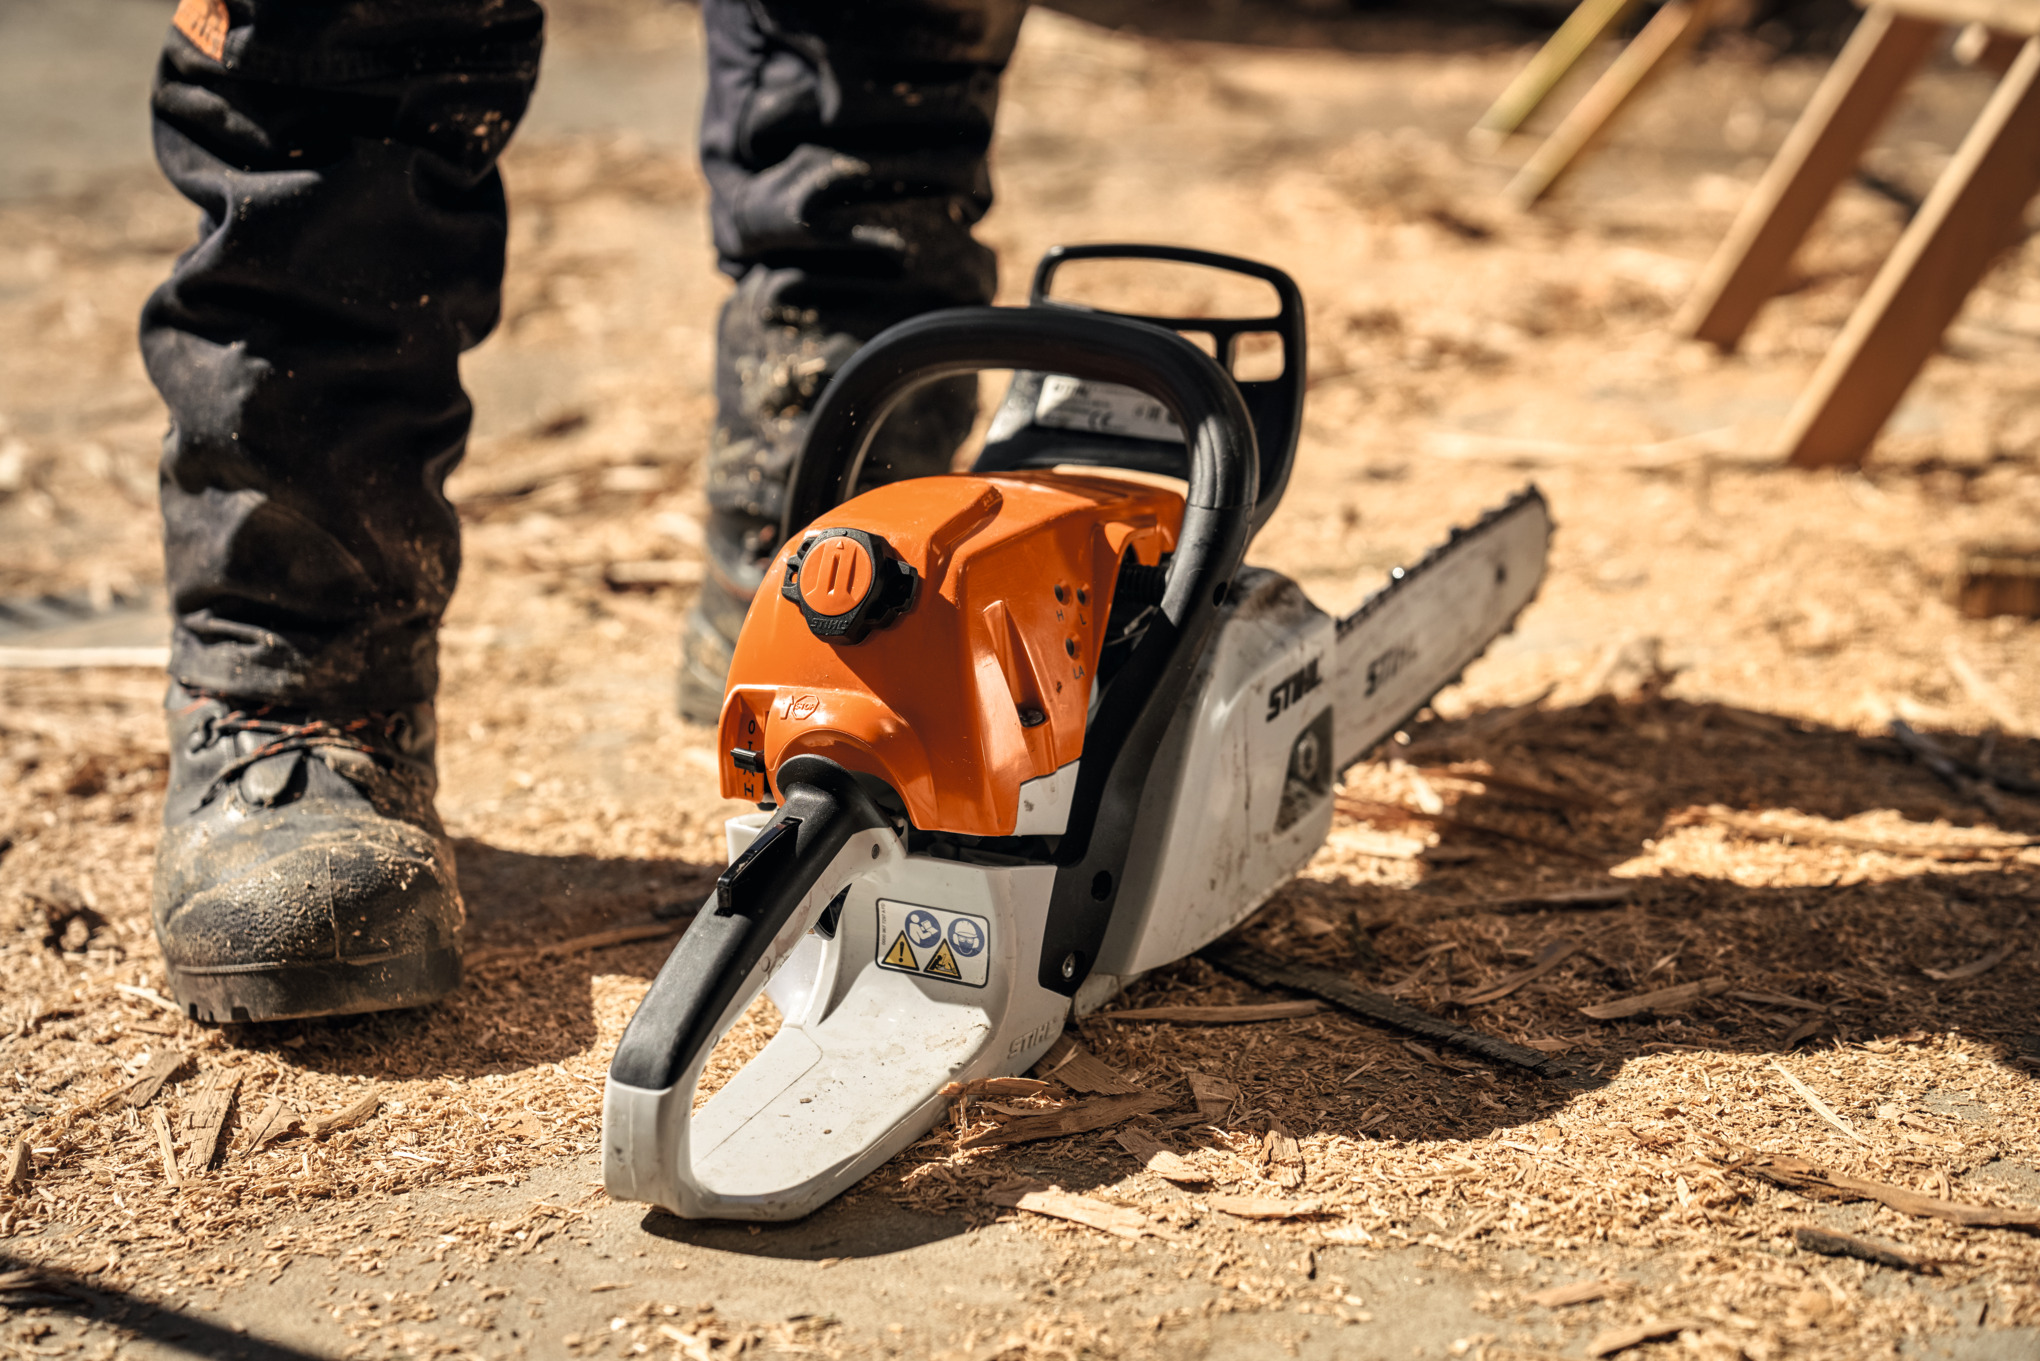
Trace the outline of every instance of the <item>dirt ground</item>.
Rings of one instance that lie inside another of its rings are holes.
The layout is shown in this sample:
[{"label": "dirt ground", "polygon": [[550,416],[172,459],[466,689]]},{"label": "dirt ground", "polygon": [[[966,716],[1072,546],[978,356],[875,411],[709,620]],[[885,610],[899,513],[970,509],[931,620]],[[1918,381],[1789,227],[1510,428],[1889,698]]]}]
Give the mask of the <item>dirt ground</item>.
[{"label": "dirt ground", "polygon": [[[2040,1241],[2016,1227],[1976,1227],[1776,1185],[1751,1169],[1780,1157],[1974,1206],[2040,1205],[2040,1023],[2029,911],[2040,879],[2040,798],[1940,781],[1882,735],[1900,717],[1959,756],[2040,778],[2040,636],[2027,622],[1959,618],[1946,586],[1965,542],[2029,539],[2040,502],[2040,250],[2029,242],[1991,274],[1860,474],[1779,469],[1764,444],[1905,220],[1892,196],[1852,185],[1735,358],[1676,340],[1666,324],[1822,67],[1730,41],[1671,78],[1557,202],[1527,217],[1498,202],[1518,149],[1472,159],[1459,140],[1535,39],[1507,25],[1121,7],[1032,14],[1007,86],[994,162],[1001,203],[985,226],[1017,300],[1033,257],[1054,241],[1156,239],[1251,254],[1293,271],[1310,305],[1312,390],[1296,481],[1252,555],[1344,610],[1447,531],[1534,477],[1560,522],[1546,589],[1510,636],[1345,787],[1331,843],[1240,935],[1574,1064],[1573,1083],[1460,1059],[1331,1013],[1229,1028],[1089,1018],[1072,1033],[1127,1077],[1181,1100],[1152,1126],[1208,1183],[1178,1188],[1100,1133],[1003,1149],[957,1148],[993,1115],[975,1106],[812,1219],[776,1228],[689,1224],[604,1197],[594,1148],[607,1055],[672,938],[590,949],[580,938],[692,911],[722,862],[709,734],[672,716],[676,629],[687,588],[612,589],[616,564],[694,563],[715,276],[688,138],[699,87],[696,12],[647,0],[559,3],[542,98],[505,163],[514,212],[505,324],[466,364],[480,423],[453,490],[467,526],[465,575],[444,633],[441,809],[457,836],[475,967],[464,991],[426,1013],[212,1030],[165,1012],[146,895],[164,772],[159,677],[142,670],[0,670],[1,1139],[31,1148],[23,1181],[1,1192],[0,1340],[5,1355],[526,1356],[1588,1356],[1648,1322],[1628,1356],[2013,1358],[2040,1354]],[[194,218],[148,166],[140,102],[164,7],[135,0],[35,0],[0,8],[0,107],[18,130],[0,171],[0,595],[156,599],[133,642],[162,640],[152,469],[163,416],[133,350],[134,315]],[[1902,194],[1929,185],[1987,91],[1946,62],[1926,73],[1870,162]],[[989,1188],[1022,1175],[1133,1209],[1148,1232],[1132,1240],[990,1204]],[[169,1185],[153,1121],[192,1159],[184,1122],[219,1073],[240,1081],[225,1155]],[[1148,975],[1110,1008],[1272,999],[1193,960]],[[353,1129],[250,1147],[272,1097],[309,1119],[374,1100]],[[1924,1259],[1923,1271],[1804,1251],[1801,1228],[1859,1234]],[[1581,1007],[1688,982],[1710,995],[1655,1018],[1591,1020]],[[1224,1118],[1186,1121],[1188,1072],[1238,1084]],[[119,1091],[170,1051],[191,1060],[141,1109]],[[1564,946],[1557,966],[1496,1001],[1460,1000]],[[1276,1198],[1288,1217],[1248,1221],[1213,1208],[1217,1193]],[[1563,906],[1525,898],[1613,885],[1625,895]],[[1570,1306],[1533,1298],[1551,1286],[1601,1281]]]}]

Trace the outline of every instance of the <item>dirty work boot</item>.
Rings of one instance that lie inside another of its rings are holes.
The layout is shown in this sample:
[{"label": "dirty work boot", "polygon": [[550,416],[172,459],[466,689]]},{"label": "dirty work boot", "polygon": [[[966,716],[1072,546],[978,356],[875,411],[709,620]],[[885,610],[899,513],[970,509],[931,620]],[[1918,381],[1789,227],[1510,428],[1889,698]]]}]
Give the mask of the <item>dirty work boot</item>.
[{"label": "dirty work boot", "polygon": [[211,1022],[260,1021],[353,1013],[425,1005],[460,983],[459,933],[464,920],[451,846],[434,810],[436,730],[430,703],[376,714],[329,715],[244,704],[172,685],[169,696],[170,776],[153,889],[154,920],[174,997],[194,1019]]}]

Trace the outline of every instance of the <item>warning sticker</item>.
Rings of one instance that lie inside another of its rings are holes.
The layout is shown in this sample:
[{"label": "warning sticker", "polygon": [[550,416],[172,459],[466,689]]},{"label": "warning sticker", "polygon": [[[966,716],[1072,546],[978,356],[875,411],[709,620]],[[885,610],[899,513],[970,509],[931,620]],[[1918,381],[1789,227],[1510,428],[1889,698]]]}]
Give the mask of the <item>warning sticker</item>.
[{"label": "warning sticker", "polygon": [[1134,389],[1117,385],[1084,381],[1062,375],[1047,375],[1043,380],[1034,415],[1036,425],[1176,443],[1183,442],[1182,430],[1168,409],[1158,401]]},{"label": "warning sticker", "polygon": [[973,987],[983,987],[988,983],[990,958],[990,929],[985,917],[883,899],[877,901],[879,966]]}]

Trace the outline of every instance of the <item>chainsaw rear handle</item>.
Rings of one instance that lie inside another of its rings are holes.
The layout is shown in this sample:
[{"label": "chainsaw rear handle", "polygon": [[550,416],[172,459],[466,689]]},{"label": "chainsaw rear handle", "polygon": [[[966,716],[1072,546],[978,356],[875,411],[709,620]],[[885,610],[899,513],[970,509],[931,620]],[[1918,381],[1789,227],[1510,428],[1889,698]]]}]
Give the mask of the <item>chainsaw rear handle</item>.
[{"label": "chainsaw rear handle", "polygon": [[714,1045],[767,980],[753,976],[829,864],[856,834],[891,827],[851,773],[827,758],[805,754],[785,762],[778,775],[784,801],[751,844],[718,879],[716,889],[669,956],[623,1034],[610,1067],[610,1080],[647,1091],[662,1091],[698,1072]]},{"label": "chainsaw rear handle", "polygon": [[[1299,287],[1284,270],[1242,257],[1185,247],[1142,243],[1098,243],[1052,246],[1038,261],[1030,289],[1029,304],[1092,313],[1088,305],[1052,296],[1054,280],[1064,264],[1089,260],[1135,260],[1191,265],[1257,278],[1271,287],[1279,303],[1276,315],[1251,318],[1194,317],[1109,313],[1179,332],[1193,332],[1210,337],[1219,362],[1236,383],[1255,430],[1259,457],[1255,528],[1264,527],[1282,498],[1293,469],[1305,396],[1306,345],[1305,310]],[[1282,344],[1283,368],[1277,377],[1266,379],[1240,379],[1235,371],[1239,339],[1249,334],[1274,334]]]},{"label": "chainsaw rear handle", "polygon": [[888,412],[911,390],[928,382],[987,369],[1033,369],[1134,388],[1165,404],[1187,433],[1189,473],[1185,512],[1162,609],[1173,622],[1182,624],[1196,599],[1223,592],[1244,555],[1259,487],[1259,454],[1251,418],[1233,381],[1213,360],[1181,335],[1149,323],[1071,309],[968,307],[931,312],[890,327],[860,349],[826,387],[792,471],[781,527],[783,543],[850,496],[871,441]]}]

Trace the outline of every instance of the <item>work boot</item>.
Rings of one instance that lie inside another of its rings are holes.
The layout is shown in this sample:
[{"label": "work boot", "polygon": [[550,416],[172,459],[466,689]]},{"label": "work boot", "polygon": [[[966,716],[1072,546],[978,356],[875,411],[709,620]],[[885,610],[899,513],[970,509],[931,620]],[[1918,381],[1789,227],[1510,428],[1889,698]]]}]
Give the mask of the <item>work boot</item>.
[{"label": "work boot", "polygon": [[382,713],[340,715],[238,702],[172,685],[169,696],[170,774],[153,889],[154,920],[174,997],[192,1018],[208,1022],[263,1021],[422,1006],[460,983],[459,934],[464,921],[452,848],[436,815],[435,720],[430,703]]}]

